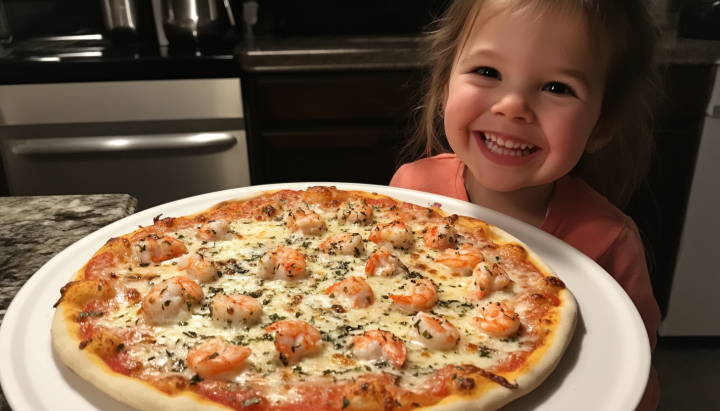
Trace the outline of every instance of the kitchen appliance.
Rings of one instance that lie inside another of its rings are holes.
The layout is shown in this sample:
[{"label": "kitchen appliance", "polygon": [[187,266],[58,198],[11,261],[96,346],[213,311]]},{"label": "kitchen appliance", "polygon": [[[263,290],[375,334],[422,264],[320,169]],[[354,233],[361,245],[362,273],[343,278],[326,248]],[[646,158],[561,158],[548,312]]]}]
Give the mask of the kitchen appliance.
[{"label": "kitchen appliance", "polygon": [[678,25],[678,36],[686,38],[716,40],[720,39],[720,1],[712,0],[693,0],[684,4],[680,10]]},{"label": "kitchen appliance", "polygon": [[75,0],[71,1],[61,0],[2,0],[7,17],[8,23],[12,30],[14,41],[24,41],[38,38],[72,36],[101,34],[103,30],[102,14],[100,0]]},{"label": "kitchen appliance", "polygon": [[658,328],[661,336],[720,336],[720,278],[716,255],[720,252],[720,219],[717,212],[720,201],[720,78],[716,77],[702,132],[687,208],[681,242],[670,295],[667,316]]},{"label": "kitchen appliance", "polygon": [[162,25],[165,36],[171,45],[178,44],[190,44],[211,42],[221,40],[227,32],[229,27],[235,25],[235,19],[228,0],[161,0]]},{"label": "kitchen appliance", "polygon": [[101,0],[104,26],[109,37],[116,43],[134,41],[137,37],[139,21],[136,0]]},{"label": "kitchen appliance", "polygon": [[11,195],[37,195],[127,193],[137,198],[141,209],[198,194],[249,185],[250,181],[241,92],[239,78],[219,79],[80,83],[0,86],[0,146]]},{"label": "kitchen appliance", "polygon": [[[64,50],[71,42],[73,48],[79,49],[100,47],[104,49],[110,47],[115,43],[129,43],[157,44],[157,37],[155,32],[152,7],[148,1],[142,0],[3,0],[8,26],[12,29],[13,51],[21,50],[32,51],[39,48],[45,49]],[[4,25],[0,22],[0,32]]]},{"label": "kitchen appliance", "polygon": [[8,43],[12,38],[9,25],[6,13],[3,4],[2,0],[0,0],[0,48],[3,43]]}]

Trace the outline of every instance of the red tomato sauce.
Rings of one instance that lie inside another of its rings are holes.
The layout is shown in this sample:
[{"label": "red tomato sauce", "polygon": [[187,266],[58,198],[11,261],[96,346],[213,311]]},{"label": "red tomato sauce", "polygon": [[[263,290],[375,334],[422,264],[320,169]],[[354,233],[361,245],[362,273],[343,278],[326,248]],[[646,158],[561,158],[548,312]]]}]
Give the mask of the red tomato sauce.
[{"label": "red tomato sauce", "polygon": [[121,352],[116,355],[105,360],[106,364],[115,372],[128,376],[132,372],[129,370],[135,366],[135,362],[130,359],[129,355],[125,352]]},{"label": "red tomato sauce", "polygon": [[220,381],[203,380],[192,386],[193,391],[207,398],[212,401],[226,406],[236,410],[245,410],[249,411],[263,409],[267,409],[268,405],[268,401],[255,389],[237,384]]}]

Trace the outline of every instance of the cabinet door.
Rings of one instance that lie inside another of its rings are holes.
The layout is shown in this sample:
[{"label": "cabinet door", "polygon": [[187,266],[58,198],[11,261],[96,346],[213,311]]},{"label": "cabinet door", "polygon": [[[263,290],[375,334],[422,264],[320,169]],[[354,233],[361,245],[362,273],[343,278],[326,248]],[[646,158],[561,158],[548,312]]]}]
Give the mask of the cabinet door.
[{"label": "cabinet door", "polygon": [[419,74],[414,71],[368,71],[362,72],[267,74],[252,75],[246,80],[248,127],[253,153],[253,184],[310,181],[328,181],[388,184],[396,167],[397,154],[407,139],[409,132],[409,114],[416,103]]},{"label": "cabinet door", "polygon": [[664,68],[663,79],[664,98],[655,118],[655,138],[656,150],[646,182],[633,196],[624,211],[635,221],[641,233],[648,255],[648,264],[655,296],[664,318],[666,313],[676,264],[701,133],[702,126],[715,74],[714,65],[673,65]]},{"label": "cabinet door", "polygon": [[269,182],[278,183],[283,182],[314,181],[347,182],[387,185],[395,169],[395,160],[393,143],[394,138],[384,127],[349,129],[323,129],[317,130],[264,132],[261,137],[264,149],[268,154],[263,165],[265,177]]}]

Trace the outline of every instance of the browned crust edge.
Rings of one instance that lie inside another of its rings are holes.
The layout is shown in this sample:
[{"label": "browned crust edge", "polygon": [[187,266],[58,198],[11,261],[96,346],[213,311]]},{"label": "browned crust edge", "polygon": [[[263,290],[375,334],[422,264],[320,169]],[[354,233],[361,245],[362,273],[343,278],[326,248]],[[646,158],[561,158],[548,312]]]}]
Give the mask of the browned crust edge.
[{"label": "browned crust edge", "polygon": [[[67,307],[61,303],[56,309],[51,328],[53,346],[63,362],[76,373],[102,391],[118,400],[142,411],[154,411],[158,409],[213,411],[230,409],[212,402],[192,392],[171,396],[160,391],[140,380],[115,373],[100,359],[79,349],[80,338],[76,337],[78,325],[68,320]],[[510,382],[518,385],[518,389],[509,389],[499,385],[488,391],[484,390],[477,396],[470,395],[464,396],[452,395],[445,398],[437,404],[423,409],[438,411],[464,411],[495,410],[537,388],[552,372],[558,364],[573,335],[577,320],[577,304],[571,292],[566,287],[558,295],[561,301],[559,309],[560,320],[553,332],[554,336],[550,344],[541,348],[541,352],[534,356],[535,365],[528,371],[517,374]],[[557,276],[551,268],[521,241],[495,226],[481,220],[470,217],[460,216],[458,223],[467,226],[487,229],[493,240],[505,243],[516,243],[523,246],[528,254],[528,259],[546,275]],[[224,201],[205,210],[185,217],[193,217],[217,210],[220,205],[235,202],[242,203],[280,190],[257,193]],[[375,198],[386,198],[402,202],[389,196],[348,189],[348,193]],[[109,251],[118,245],[108,242],[99,249],[94,255]],[[74,275],[74,279],[82,278],[87,263]],[[129,238],[143,228],[117,238]],[[444,217],[449,216],[443,210],[432,208]]]}]

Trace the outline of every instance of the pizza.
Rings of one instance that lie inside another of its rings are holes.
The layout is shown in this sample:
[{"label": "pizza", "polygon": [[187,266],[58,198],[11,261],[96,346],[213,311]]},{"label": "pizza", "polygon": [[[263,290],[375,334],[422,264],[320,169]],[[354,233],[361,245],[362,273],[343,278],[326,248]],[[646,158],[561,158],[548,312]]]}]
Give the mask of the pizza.
[{"label": "pizza", "polygon": [[573,334],[577,311],[572,293],[541,259],[518,240],[487,222],[443,212],[440,204],[415,205],[380,194],[318,186],[299,191],[281,190],[223,202],[195,215],[154,218],[152,224],[107,241],[61,290],[51,328],[53,346],[66,365],[104,392],[140,410],[415,410],[494,410],[534,389],[554,370]]}]

